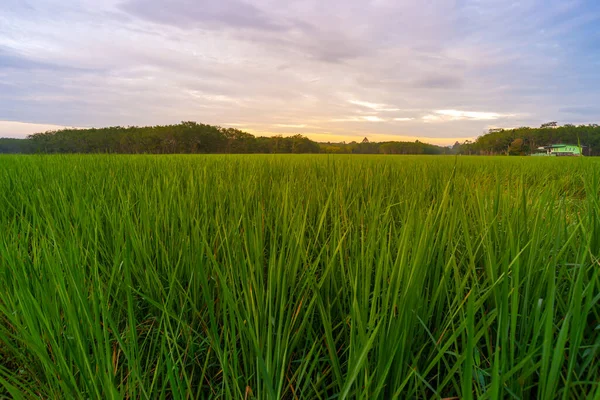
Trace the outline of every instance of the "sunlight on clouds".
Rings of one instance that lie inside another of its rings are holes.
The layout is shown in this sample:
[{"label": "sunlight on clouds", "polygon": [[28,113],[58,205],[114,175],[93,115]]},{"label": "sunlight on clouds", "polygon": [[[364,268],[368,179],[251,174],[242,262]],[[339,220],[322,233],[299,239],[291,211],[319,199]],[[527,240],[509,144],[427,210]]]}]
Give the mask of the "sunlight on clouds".
[{"label": "sunlight on clouds", "polygon": [[352,104],[371,109],[371,110],[380,111],[390,112],[395,111],[400,111],[400,109],[396,108],[391,108],[388,106],[384,104],[373,103],[369,102],[354,100],[349,100],[348,102]]},{"label": "sunlight on clouds", "polygon": [[454,110],[439,110],[435,112],[443,116],[448,116],[452,118],[461,119],[484,120],[493,120],[498,119],[503,116],[497,113],[483,112],[469,112]]},{"label": "sunlight on clouds", "polygon": [[363,116],[365,117],[361,117],[364,121],[373,122],[382,122],[386,120],[379,118],[381,117],[373,116]]},{"label": "sunlight on clouds", "polygon": [[382,122],[386,120],[379,118],[381,117],[373,116],[356,116],[358,117],[352,116],[354,117],[336,118],[329,121],[334,122]]},{"label": "sunlight on clouds", "polygon": [[460,121],[477,121],[496,120],[505,117],[513,116],[512,115],[489,112],[460,111],[460,110],[436,110],[433,114],[429,114],[422,117],[423,122],[437,122]]},{"label": "sunlight on clouds", "polygon": [[308,126],[305,124],[274,124],[273,126],[281,128],[305,128]]},{"label": "sunlight on clouds", "polygon": [[57,130],[68,128],[74,129],[78,129],[80,128],[64,126],[59,125],[47,124],[27,123],[15,121],[4,121],[0,120],[0,138],[4,137],[7,138],[24,138],[31,134]]},{"label": "sunlight on clouds", "polygon": [[370,133],[366,135],[362,133],[353,134],[324,132],[306,132],[304,135],[315,141],[322,142],[330,142],[334,143],[339,142],[346,142],[348,143],[352,141],[360,142],[365,136],[371,141],[377,142],[394,141],[415,142],[416,140],[441,146],[449,146],[454,144],[457,140],[461,142],[475,139],[472,137],[463,137],[441,138],[437,137],[395,134],[384,134]]},{"label": "sunlight on clouds", "polygon": [[240,103],[240,100],[238,99],[223,95],[217,94],[216,95],[208,94],[195,90],[187,90],[184,91],[193,97],[209,101],[218,102],[222,102],[238,104]]}]

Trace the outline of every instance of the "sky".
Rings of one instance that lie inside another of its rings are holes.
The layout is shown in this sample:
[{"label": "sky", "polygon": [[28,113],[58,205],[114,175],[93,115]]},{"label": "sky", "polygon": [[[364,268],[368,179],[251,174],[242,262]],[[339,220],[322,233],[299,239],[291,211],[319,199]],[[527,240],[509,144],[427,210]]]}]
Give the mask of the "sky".
[{"label": "sky", "polygon": [[538,126],[544,122],[584,124],[600,122],[600,6],[598,0],[150,0],[0,0],[0,137],[23,137],[31,133],[66,127],[90,127],[168,124],[193,121],[241,129],[257,135],[302,134],[319,141],[386,140],[420,140],[441,145],[478,137],[489,127]]}]

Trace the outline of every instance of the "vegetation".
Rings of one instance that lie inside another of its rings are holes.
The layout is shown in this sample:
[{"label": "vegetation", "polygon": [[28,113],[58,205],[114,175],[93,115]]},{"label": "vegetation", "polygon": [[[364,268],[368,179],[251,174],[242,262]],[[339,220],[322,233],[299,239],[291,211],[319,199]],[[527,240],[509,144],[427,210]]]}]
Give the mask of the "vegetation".
[{"label": "vegetation", "polygon": [[34,134],[27,139],[0,139],[0,153],[104,153],[147,154],[226,153],[319,153],[404,154],[448,154],[450,149],[418,142],[355,143],[316,143],[301,135],[264,137],[257,137],[237,129],[200,124],[193,122],[183,122],[177,125],[146,127],[114,127],[98,129],[67,129]]},{"label": "vegetation", "polygon": [[594,159],[524,159],[520,158],[230,155],[202,156],[37,155],[0,157],[0,398],[244,398],[340,398],[584,399],[600,397],[600,201],[600,164]]},{"label": "vegetation", "polygon": [[[21,141],[21,153],[114,153],[137,154],[212,153],[318,153],[320,149],[318,144],[300,135],[285,137],[256,137],[248,133],[232,128],[224,128],[192,122],[183,122],[177,125],[145,127],[114,127],[98,129],[67,129],[34,134]],[[4,138],[0,143],[0,153],[5,148],[14,149],[15,144],[14,140],[3,145]]]},{"label": "vegetation", "polygon": [[31,141],[27,140],[10,138],[0,138],[0,154],[8,154],[27,153],[31,153],[34,151],[31,147]]},{"label": "vegetation", "polygon": [[416,155],[432,155],[451,154],[452,152],[450,148],[423,143],[418,140],[414,142],[399,142],[395,141],[389,142],[365,142],[359,143],[355,142],[347,143],[320,143],[322,153],[339,154],[393,154]]},{"label": "vegetation", "polygon": [[584,156],[600,156],[600,126],[595,124],[589,125],[567,125],[556,127],[556,123],[548,123],[537,129],[525,127],[507,130],[499,130],[495,129],[480,137],[474,142],[457,143],[452,149],[461,154],[498,155],[530,155],[537,147],[560,143],[571,144],[580,144],[584,146],[583,151]]},{"label": "vegetation", "polygon": [[272,153],[382,154],[427,155],[459,154],[464,155],[529,155],[538,147],[557,143],[582,144],[584,156],[600,156],[600,125],[568,125],[557,127],[555,123],[548,123],[537,129],[526,127],[506,130],[493,129],[473,142],[456,143],[452,148],[417,142],[383,142],[317,143],[299,134],[291,136],[256,137],[240,130],[190,122],[183,122],[177,125],[145,127],[115,127],[96,129],[67,129],[34,134],[25,139],[0,139],[0,153],[101,153],[150,154],[231,153],[235,154]]}]

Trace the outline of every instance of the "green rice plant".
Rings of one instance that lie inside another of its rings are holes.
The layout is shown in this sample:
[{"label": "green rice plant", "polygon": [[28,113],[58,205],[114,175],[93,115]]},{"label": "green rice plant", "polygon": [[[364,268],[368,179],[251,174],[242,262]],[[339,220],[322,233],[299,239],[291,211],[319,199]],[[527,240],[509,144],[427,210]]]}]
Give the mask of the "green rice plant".
[{"label": "green rice plant", "polygon": [[186,399],[191,398],[290,399],[370,398],[600,399],[600,162],[595,159],[480,157],[273,155],[0,156],[0,398]]}]

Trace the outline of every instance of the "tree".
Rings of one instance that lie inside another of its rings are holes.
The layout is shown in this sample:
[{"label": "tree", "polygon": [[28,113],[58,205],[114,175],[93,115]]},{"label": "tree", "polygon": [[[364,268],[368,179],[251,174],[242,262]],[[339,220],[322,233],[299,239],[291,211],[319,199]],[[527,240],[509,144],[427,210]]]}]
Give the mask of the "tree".
[{"label": "tree", "polygon": [[27,152],[61,153],[65,152],[76,153],[94,153],[98,152],[167,154],[172,153],[247,153],[260,152],[264,153],[275,152],[289,153],[293,152],[320,152],[319,144],[305,137],[298,135],[291,137],[256,138],[247,132],[231,128],[223,128],[189,121],[185,121],[177,125],[145,127],[113,127],[98,129],[66,129],[34,134],[25,139]]},{"label": "tree", "polygon": [[523,143],[524,143],[523,139],[519,138],[518,138],[513,141],[509,147],[509,152],[508,150],[509,155],[522,155]]},{"label": "tree", "polygon": [[550,122],[542,124],[540,128],[544,129],[545,128],[554,128],[558,126],[558,123],[555,121],[551,121],[553,122]]},{"label": "tree", "polygon": [[[600,128],[596,124],[575,126],[567,123],[566,125],[550,129],[548,128],[534,128],[524,127],[496,132],[489,133],[481,136],[472,144],[463,144],[460,148],[459,153],[462,154],[482,154],[491,155],[504,154],[508,152],[512,154],[518,153],[524,155],[531,154],[536,148],[558,143],[575,144],[580,143],[585,146],[585,155],[600,155],[600,151],[592,150],[600,147]],[[517,150],[518,142],[514,143],[516,139],[522,139],[521,148]]]}]

